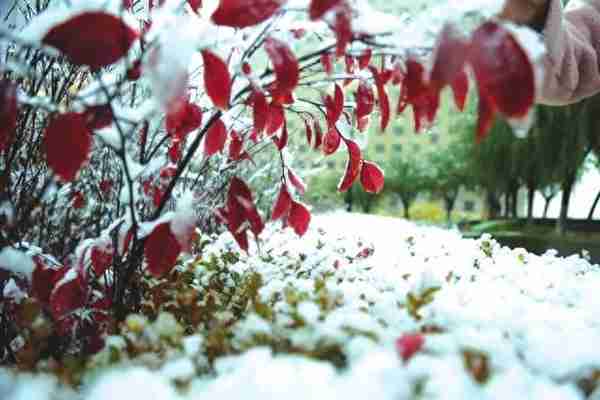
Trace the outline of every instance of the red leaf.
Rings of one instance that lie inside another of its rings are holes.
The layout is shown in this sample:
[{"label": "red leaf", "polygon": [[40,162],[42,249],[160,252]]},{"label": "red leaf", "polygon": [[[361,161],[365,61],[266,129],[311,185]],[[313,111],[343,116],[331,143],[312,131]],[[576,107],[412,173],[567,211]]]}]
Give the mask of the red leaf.
[{"label": "red leaf", "polygon": [[439,90],[452,83],[463,70],[466,62],[466,56],[468,52],[468,44],[466,39],[450,24],[446,24],[439,36],[435,54],[433,67],[430,76],[430,83],[431,87]]},{"label": "red leaf", "polygon": [[166,117],[166,125],[167,133],[174,138],[179,140],[183,139],[186,135],[200,127],[202,123],[202,111],[197,105],[187,101],[179,107],[170,110]]},{"label": "red leaf", "polygon": [[286,0],[220,0],[219,6],[212,16],[212,21],[217,25],[222,25],[237,28],[242,28],[256,25],[266,20],[276,13]]},{"label": "red leaf", "polygon": [[373,91],[371,86],[364,81],[361,80],[359,85],[355,94],[356,107],[355,112],[358,121],[370,115],[374,109],[375,99]]},{"label": "red leaf", "polygon": [[229,159],[236,161],[242,159],[243,146],[243,142],[241,138],[238,133],[233,129],[230,133],[229,154]]},{"label": "red leaf", "polygon": [[305,184],[292,170],[288,168],[288,178],[290,182],[296,189],[302,197],[305,193],[306,189],[306,185]]},{"label": "red leaf", "polygon": [[0,154],[12,144],[16,127],[17,119],[17,101],[16,86],[11,82],[7,80],[1,80],[0,83]]},{"label": "red leaf", "polygon": [[383,189],[384,183],[384,176],[383,172],[377,164],[367,161],[363,161],[360,180],[362,185],[365,192],[370,193],[379,193]]},{"label": "red leaf", "polygon": [[96,276],[100,276],[107,270],[110,265],[112,261],[112,253],[107,249],[96,246],[94,246],[91,251],[91,255],[90,255],[92,267]]},{"label": "red leaf", "polygon": [[311,0],[309,8],[309,16],[311,20],[316,20],[321,18],[328,11],[332,9],[336,6],[342,2],[342,0]]},{"label": "red leaf", "polygon": [[248,62],[243,62],[242,66],[242,70],[243,74],[248,76],[252,74],[252,68]]},{"label": "red leaf", "polygon": [[131,81],[135,81],[139,79],[141,76],[141,60],[137,59],[139,60],[134,61],[131,67],[126,71],[126,75],[127,79]]},{"label": "red leaf", "polygon": [[64,273],[63,271],[47,267],[39,258],[35,257],[33,258],[35,265],[32,275],[31,288],[33,296],[43,303],[48,303],[54,284],[61,278]]},{"label": "red leaf", "polygon": [[277,97],[287,95],[295,89],[299,80],[299,64],[294,54],[286,43],[274,38],[267,38],[264,43],[265,50],[274,68],[276,78],[275,85],[273,92]]},{"label": "red leaf", "polygon": [[320,58],[321,63],[326,74],[331,75],[333,71],[332,57],[331,53],[323,53]]},{"label": "red leaf", "polygon": [[408,361],[415,354],[421,350],[424,344],[425,340],[422,334],[406,334],[396,340],[396,349],[399,355],[400,355],[404,362]]},{"label": "red leaf", "polygon": [[526,53],[509,31],[496,22],[489,21],[483,24],[473,33],[469,54],[469,58],[475,74],[481,92],[487,94],[489,100],[499,112],[510,118],[521,118],[525,116],[533,105],[535,96],[535,79],[533,66]]},{"label": "red leaf", "polygon": [[82,192],[80,191],[75,191],[73,195],[72,204],[73,208],[76,209],[80,209],[84,207],[85,203],[85,198]]},{"label": "red leaf", "polygon": [[452,82],[451,85],[452,90],[455,104],[460,111],[464,111],[465,106],[468,92],[469,88],[469,83],[468,78],[465,69],[458,74]]},{"label": "red leaf", "polygon": [[154,276],[158,278],[170,272],[176,264],[177,259],[182,249],[181,245],[173,233],[169,222],[163,222],[155,227],[150,235],[146,239],[144,246],[144,252],[147,262],[148,271]]},{"label": "red leaf", "polygon": [[278,197],[273,208],[272,213],[271,219],[276,220],[281,218],[287,216],[292,204],[292,199],[286,185],[282,184]]},{"label": "red leaf", "polygon": [[227,130],[223,122],[219,119],[217,119],[208,130],[205,138],[204,153],[206,157],[210,157],[216,153],[222,151],[225,145],[227,138]]},{"label": "red leaf", "polygon": [[311,215],[305,205],[299,202],[293,201],[292,202],[287,220],[287,222],[293,229],[297,235],[302,236],[307,232],[311,219]]},{"label": "red leaf", "polygon": [[249,221],[252,232],[257,236],[263,231],[264,225],[260,216],[253,202],[251,191],[245,182],[235,176],[231,181],[228,193],[227,202],[227,211],[228,229],[235,236],[239,231],[245,221]]},{"label": "red leaf", "polygon": [[187,2],[191,8],[195,13],[198,13],[199,10],[202,6],[202,0],[187,0]]},{"label": "red leaf", "polygon": [[372,50],[370,49],[366,49],[358,58],[359,65],[359,69],[361,70],[366,68],[369,66],[372,56]]},{"label": "red leaf", "polygon": [[312,129],[310,125],[308,120],[304,119],[305,129],[307,143],[310,147],[310,145],[312,141]]},{"label": "red leaf", "polygon": [[330,155],[334,153],[338,150],[341,141],[341,137],[336,127],[334,126],[329,128],[327,133],[324,138],[323,143],[323,153],[326,155]]},{"label": "red leaf", "polygon": [[108,126],[112,123],[114,117],[112,111],[110,104],[103,104],[105,105],[100,105],[88,107],[84,112],[87,124],[90,129],[97,130],[102,129]]},{"label": "red leaf", "polygon": [[327,113],[327,118],[328,126],[332,127],[336,124],[340,117],[342,113],[344,104],[344,95],[342,90],[339,85],[336,84],[334,98],[329,95],[325,97],[325,102]]},{"label": "red leaf", "polygon": [[219,109],[226,110],[229,108],[229,101],[231,94],[231,79],[227,65],[219,56],[208,50],[203,50],[202,54],[204,65],[204,82],[207,93],[214,105]]},{"label": "red leaf", "polygon": [[109,194],[112,189],[113,185],[113,182],[109,179],[104,179],[99,183],[99,187],[102,192],[106,195],[107,194]]},{"label": "red leaf", "polygon": [[72,181],[88,158],[92,142],[90,129],[86,126],[86,119],[84,114],[76,113],[68,113],[58,115],[50,121],[45,131],[44,140],[44,146],[48,165],[59,178],[64,181]]},{"label": "red leaf", "polygon": [[361,152],[359,147],[357,143],[349,139],[343,139],[346,145],[348,150],[349,156],[344,177],[343,177],[338,186],[338,192],[345,192],[350,188],[357,178],[361,170],[362,158]]},{"label": "red leaf", "polygon": [[344,60],[345,58],[345,65],[346,73],[351,74],[353,74],[355,69],[355,60],[353,56],[349,55],[345,55]]},{"label": "red leaf", "polygon": [[58,49],[70,59],[72,63],[79,65],[86,65],[95,70],[113,64],[124,56],[139,35],[121,19],[113,15],[98,11],[99,12],[88,12],[77,15],[54,27],[45,35],[42,42]]},{"label": "red leaf", "polygon": [[56,284],[50,295],[50,309],[55,319],[58,319],[75,310],[84,306],[86,299],[86,293],[83,280],[75,269],[69,269],[63,277]]},{"label": "red leaf", "polygon": [[374,78],[376,84],[381,117],[380,122],[380,128],[381,132],[384,132],[388,125],[390,120],[390,103],[388,95],[384,85],[384,82],[380,73],[374,66],[370,66],[369,68]]},{"label": "red leaf", "polygon": [[407,104],[411,104],[413,108],[414,119],[415,123],[415,129],[418,133],[425,122],[432,123],[439,107],[439,89],[434,87],[430,87],[425,80],[425,69],[421,63],[413,59],[407,59],[406,64],[407,72],[404,80],[403,91],[399,105],[399,110]]},{"label": "red leaf", "polygon": [[281,130],[281,137],[273,136],[273,141],[277,147],[279,151],[283,150],[287,145],[288,141],[288,134],[287,125],[284,121],[282,132]]},{"label": "red leaf", "polygon": [[318,121],[315,119],[313,123],[314,125],[315,140],[314,143],[314,149],[318,149],[321,147],[322,143],[323,135],[321,127]]},{"label": "red leaf", "polygon": [[283,107],[277,105],[273,103],[269,105],[269,110],[267,116],[266,131],[268,135],[272,135],[284,125],[285,121],[285,116]]},{"label": "red leaf", "polygon": [[265,130],[269,117],[270,109],[265,96],[261,91],[255,90],[252,95],[253,99],[253,115],[254,127],[255,131],[259,136]]},{"label": "red leaf", "polygon": [[344,3],[344,4],[337,9],[334,26],[334,29],[336,36],[337,41],[336,46],[336,56],[339,57],[345,54],[346,48],[352,40],[353,35],[351,23],[351,11],[348,5]]}]

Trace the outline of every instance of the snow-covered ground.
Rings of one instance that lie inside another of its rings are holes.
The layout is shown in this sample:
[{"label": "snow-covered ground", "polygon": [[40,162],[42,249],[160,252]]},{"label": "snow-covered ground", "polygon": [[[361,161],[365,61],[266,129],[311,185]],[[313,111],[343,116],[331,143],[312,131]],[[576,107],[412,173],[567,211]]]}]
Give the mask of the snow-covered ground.
[{"label": "snow-covered ground", "polygon": [[[183,338],[181,348],[166,355],[160,363],[132,359],[90,372],[78,394],[57,384],[53,377],[16,375],[0,369],[0,400],[33,400],[82,398],[87,400],[174,399],[178,400],[207,399],[386,399],[600,399],[600,388],[590,395],[600,367],[600,268],[576,255],[562,259],[550,253],[538,257],[521,249],[502,248],[488,236],[478,240],[462,239],[458,232],[420,226],[401,220],[341,213],[317,217],[305,237],[298,239],[290,231],[271,226],[261,245],[228,267],[228,271],[213,272],[199,268],[197,274],[198,288],[219,274],[241,276],[257,273],[262,277],[257,302],[269,306],[269,318],[250,307],[231,327],[231,355],[218,359],[207,373],[207,340],[200,334]],[[399,354],[398,338],[419,333],[424,339],[423,347],[405,362]],[[158,337],[176,329],[165,319],[159,323],[139,322],[147,337]],[[205,256],[222,254],[234,244],[227,233],[206,248]],[[340,352],[342,367],[315,355],[325,348]],[[101,366],[105,351],[97,356],[97,366]],[[107,341],[118,348],[118,339]]]}]

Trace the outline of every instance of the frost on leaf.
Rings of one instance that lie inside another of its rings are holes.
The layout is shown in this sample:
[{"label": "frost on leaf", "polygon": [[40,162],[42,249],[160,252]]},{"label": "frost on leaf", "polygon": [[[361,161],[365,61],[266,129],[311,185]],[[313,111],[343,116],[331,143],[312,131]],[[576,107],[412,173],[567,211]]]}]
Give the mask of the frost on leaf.
[{"label": "frost on leaf", "polygon": [[306,190],[306,185],[302,180],[302,179],[295,174],[294,171],[288,168],[287,171],[287,175],[290,182],[295,188],[300,195],[303,196]]},{"label": "frost on leaf", "polygon": [[254,204],[250,189],[244,181],[234,176],[231,180],[227,196],[226,206],[218,210],[217,214],[220,220],[226,224],[227,228],[241,248],[247,252],[248,246],[247,230],[249,229],[257,236],[261,233],[264,228],[264,224]]},{"label": "frost on leaf", "polygon": [[292,199],[286,185],[282,184],[281,188],[273,209],[271,219],[276,220],[287,216],[292,204]]},{"label": "frost on leaf", "polygon": [[170,272],[175,265],[178,257],[182,250],[181,246],[171,229],[170,223],[164,222],[155,227],[150,235],[146,239],[144,247],[144,252],[147,262],[148,271],[155,277],[160,277]]},{"label": "frost on leaf", "polygon": [[227,138],[227,130],[223,122],[219,119],[217,119],[208,130],[206,134],[204,148],[204,152],[205,156],[209,157],[213,155],[218,152],[222,151],[225,145]]},{"label": "frost on leaf", "polygon": [[202,122],[202,110],[195,104],[187,101],[178,107],[171,109],[166,116],[166,126],[167,132],[172,138],[181,140],[188,134],[201,126]]},{"label": "frost on leaf", "polygon": [[256,25],[266,20],[276,13],[286,0],[220,0],[218,7],[211,17],[213,22],[217,25],[229,26],[236,28],[242,28]]},{"label": "frost on leaf", "polygon": [[305,205],[299,202],[293,201],[290,208],[288,217],[287,222],[289,226],[291,226],[297,235],[302,236],[307,232],[310,223],[311,217],[310,213]]},{"label": "frost on leaf", "polygon": [[378,193],[383,189],[384,183],[384,174],[381,168],[377,164],[367,161],[363,161],[360,178],[361,184],[365,192],[374,194]]},{"label": "frost on leaf", "polygon": [[453,25],[447,24],[440,34],[435,52],[434,61],[429,80],[432,88],[438,91],[451,84],[464,69],[469,45],[467,41],[456,29]]},{"label": "frost on leaf", "polygon": [[204,65],[204,82],[206,91],[211,100],[216,107],[223,110],[227,110],[229,107],[229,101],[231,93],[231,79],[227,65],[219,56],[208,50],[203,50],[202,54]]},{"label": "frost on leaf", "polygon": [[63,181],[72,181],[88,158],[92,143],[91,133],[87,125],[85,115],[78,113],[67,113],[58,115],[52,119],[45,130],[44,139],[44,147],[48,164],[54,173]]},{"label": "frost on leaf", "polygon": [[65,316],[69,313],[84,306],[86,299],[86,293],[85,286],[83,279],[75,269],[72,268],[67,270],[63,277],[57,282],[50,296],[50,308],[54,318],[59,319]]},{"label": "frost on leaf", "polygon": [[92,267],[96,276],[101,276],[107,270],[110,265],[112,261],[112,252],[110,248],[99,246],[92,247],[90,255]]},{"label": "frost on leaf", "polygon": [[11,82],[3,79],[0,83],[0,153],[7,149],[11,144],[13,140],[16,127],[17,117],[17,103],[16,86]]},{"label": "frost on leaf", "polygon": [[52,28],[44,37],[42,42],[59,50],[64,54],[75,64],[89,66],[93,71],[114,63],[123,57],[139,35],[120,18],[104,12],[87,12],[73,17]]},{"label": "frost on leaf", "polygon": [[490,125],[483,122],[491,120],[496,110],[508,118],[522,119],[526,117],[535,100],[535,74],[533,66],[525,51],[507,29],[495,22],[490,21],[483,24],[473,33],[469,54],[469,60],[473,68],[480,92],[486,99],[486,104],[480,106],[486,113],[479,126],[478,135],[483,136]]},{"label": "frost on leaf", "polygon": [[274,98],[277,99],[283,98],[291,93],[295,89],[298,84],[299,78],[299,64],[294,54],[286,43],[277,39],[270,37],[265,40],[264,45],[265,50],[273,66],[275,73],[275,86],[272,91]]},{"label": "frost on leaf", "polygon": [[344,175],[338,186],[338,191],[343,192],[347,191],[352,185],[355,181],[360,173],[361,169],[362,161],[362,157],[360,149],[357,143],[349,139],[343,139],[346,145],[348,150],[348,160],[346,166],[346,170]]}]

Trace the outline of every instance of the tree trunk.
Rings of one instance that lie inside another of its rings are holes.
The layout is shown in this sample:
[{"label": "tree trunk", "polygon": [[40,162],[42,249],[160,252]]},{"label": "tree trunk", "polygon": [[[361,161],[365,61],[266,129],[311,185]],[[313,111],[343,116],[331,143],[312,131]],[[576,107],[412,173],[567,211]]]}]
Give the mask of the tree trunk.
[{"label": "tree trunk", "polygon": [[575,179],[575,177],[571,176],[564,181],[562,185],[562,193],[560,213],[557,223],[556,229],[558,234],[563,235],[566,233],[566,227],[569,207],[571,195]]},{"label": "tree trunk", "polygon": [[352,212],[353,205],[353,201],[352,188],[350,188],[346,193],[344,199],[344,200],[346,204],[346,211],[348,212]]},{"label": "tree trunk", "polygon": [[506,219],[507,218],[509,217],[510,203],[510,194],[507,192],[505,192],[504,195],[504,206],[503,215]]},{"label": "tree trunk", "polygon": [[592,221],[593,220],[593,216],[598,203],[600,200],[600,191],[598,191],[592,206],[589,212],[587,219],[588,221]]},{"label": "tree trunk", "polygon": [[533,210],[535,194],[535,186],[531,184],[529,185],[528,186],[528,197],[527,220],[527,224],[532,224],[533,222]]},{"label": "tree trunk", "polygon": [[458,193],[452,193],[444,195],[444,202],[446,214],[446,220],[449,226],[451,223],[451,214],[455,206],[456,199]]},{"label": "tree trunk", "polygon": [[498,216],[501,210],[501,206],[499,201],[496,195],[493,191],[488,189],[487,194],[487,199],[489,214],[489,219],[496,219]]},{"label": "tree trunk", "polygon": [[518,218],[518,185],[517,187],[512,189],[511,192],[511,214],[514,219]]},{"label": "tree trunk", "polygon": [[403,206],[403,214],[405,219],[409,220],[410,218],[409,210],[412,202],[409,197],[410,196],[400,196]]}]

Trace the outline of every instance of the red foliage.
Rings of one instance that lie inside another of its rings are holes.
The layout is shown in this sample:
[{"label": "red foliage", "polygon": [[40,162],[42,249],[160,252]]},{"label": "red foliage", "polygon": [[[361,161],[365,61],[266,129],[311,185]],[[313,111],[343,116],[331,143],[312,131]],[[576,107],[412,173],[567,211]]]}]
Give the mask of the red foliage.
[{"label": "red foliage", "polygon": [[93,71],[114,63],[123,57],[139,35],[121,19],[113,15],[99,11],[97,12],[88,12],[77,15],[53,27],[44,37],[42,42],[58,49],[64,54],[75,64],[89,66]]},{"label": "red foliage", "polygon": [[460,111],[464,111],[465,106],[468,92],[469,88],[469,84],[468,77],[465,70],[462,70],[455,78],[451,83],[451,87],[453,92],[454,100],[455,104]]},{"label": "red foliage", "polygon": [[311,219],[311,215],[306,206],[300,202],[292,201],[288,216],[287,222],[289,226],[291,226],[297,235],[302,236],[307,232]]},{"label": "red foliage", "polygon": [[280,151],[284,149],[287,145],[288,141],[288,135],[287,124],[288,123],[284,122],[280,137],[278,137],[275,135],[272,137],[273,141],[278,149]]},{"label": "red foliage", "polygon": [[363,161],[361,172],[360,180],[363,188],[365,192],[370,193],[379,193],[383,189],[384,183],[384,174],[380,167],[376,164],[368,161]]},{"label": "red foliage", "polygon": [[324,138],[323,143],[322,150],[325,155],[330,155],[336,152],[340,145],[341,141],[341,137],[336,127],[333,126],[329,128],[327,133]]},{"label": "red foliage", "polygon": [[17,117],[17,102],[16,87],[12,82],[5,80],[0,80],[0,153],[7,149],[11,144],[13,140],[16,127]]},{"label": "red foliage", "polygon": [[144,246],[144,252],[147,262],[148,271],[155,277],[160,277],[170,272],[175,265],[178,257],[182,250],[181,246],[171,229],[170,223],[164,222],[155,227],[150,235],[146,239]]},{"label": "red foliage", "polygon": [[343,192],[347,191],[352,185],[355,181],[360,173],[361,169],[362,161],[362,155],[359,147],[357,143],[349,139],[343,139],[347,147],[349,156],[346,168],[345,174],[338,186],[338,191]]},{"label": "red foliage", "polygon": [[84,207],[85,203],[85,198],[84,194],[80,191],[76,191],[73,193],[72,204],[74,209],[80,209]]},{"label": "red foliage", "polygon": [[332,57],[331,53],[323,53],[320,58],[321,63],[325,72],[330,76],[333,72],[333,68]]},{"label": "red foliage", "polygon": [[429,79],[429,83],[432,88],[439,91],[446,86],[451,84],[464,69],[469,45],[467,39],[462,36],[452,24],[446,24],[442,30],[439,37],[435,53],[434,62]]},{"label": "red foliage", "polygon": [[335,32],[337,41],[336,46],[336,56],[340,57],[345,54],[346,49],[349,43],[352,41],[353,35],[351,23],[351,10],[348,4],[342,3],[337,9],[334,26],[334,32]]},{"label": "red foliage", "polygon": [[59,178],[64,181],[72,181],[88,158],[92,143],[91,133],[86,123],[86,119],[84,114],[76,113],[67,113],[58,115],[52,119],[45,130],[44,139],[44,146],[48,165]]},{"label": "red foliage", "polygon": [[306,185],[305,184],[292,170],[288,168],[288,178],[290,182],[296,189],[302,197],[305,193],[306,189]]},{"label": "red foliage", "polygon": [[92,267],[96,276],[100,276],[107,270],[110,265],[112,261],[112,253],[109,249],[97,246],[93,246],[91,250],[90,258]]},{"label": "red foliage", "polygon": [[373,75],[376,84],[381,117],[380,124],[380,128],[381,132],[385,131],[389,123],[391,114],[389,97],[385,88],[384,80],[379,71],[375,67],[371,66],[369,68]]},{"label": "red foliage", "polygon": [[202,6],[202,0],[187,0],[187,2],[191,8],[194,12],[198,13],[198,12]]},{"label": "red foliage", "polygon": [[408,361],[411,358],[418,352],[422,349],[425,341],[424,336],[420,334],[405,334],[396,340],[396,349],[398,353],[404,362]]},{"label": "red foliage", "polygon": [[369,66],[372,56],[372,49],[368,48],[358,57],[359,67],[361,70],[366,68]]},{"label": "red foliage", "polygon": [[322,17],[328,11],[332,9],[344,0],[312,0],[309,7],[309,16],[311,20],[316,20]]},{"label": "red foliage", "polygon": [[206,134],[204,148],[204,152],[205,156],[209,157],[213,155],[218,152],[222,151],[225,145],[227,138],[227,130],[223,122],[218,118],[211,126],[208,130]]},{"label": "red foliage", "polygon": [[361,80],[361,81],[354,96],[355,98],[356,106],[355,111],[358,124],[360,131],[364,131],[365,125],[360,123],[363,121],[371,114],[374,108],[375,103],[375,99],[373,91],[371,86],[367,83]]},{"label": "red foliage", "polygon": [[166,115],[166,125],[167,133],[172,137],[179,140],[183,139],[186,135],[200,127],[202,123],[202,110],[196,105],[186,100],[180,107],[174,108]]},{"label": "red foliage", "polygon": [[215,106],[220,109],[225,110],[229,108],[229,101],[231,94],[231,79],[227,65],[219,56],[208,50],[203,50],[202,55],[204,63],[204,82],[206,91]]},{"label": "red foliage", "polygon": [[212,21],[217,25],[222,25],[237,28],[242,28],[256,25],[266,20],[276,13],[286,0],[220,0],[219,6],[212,16]]},{"label": "red foliage", "polygon": [[286,217],[291,207],[292,203],[292,199],[288,190],[286,184],[282,184],[281,188],[273,209],[271,219],[275,220]]},{"label": "red foliage", "polygon": [[88,107],[84,112],[86,119],[87,125],[89,129],[97,130],[102,129],[108,126],[112,123],[114,118],[112,110],[110,104],[105,104]]},{"label": "red foliage", "polygon": [[68,269],[64,275],[56,284],[50,295],[50,309],[55,319],[59,319],[65,316],[69,313],[85,305],[87,293],[87,289],[82,277],[75,269]]},{"label": "red foliage", "polygon": [[283,107],[275,104],[271,103],[268,109],[266,125],[266,131],[269,136],[275,133],[284,125],[285,121],[285,115]]},{"label": "red foliage", "polygon": [[269,117],[270,108],[265,96],[264,93],[258,90],[255,90],[252,95],[253,103],[253,119],[255,132],[259,135],[262,134],[266,127]]},{"label": "red foliage", "polygon": [[328,96],[330,95],[325,96],[324,102],[326,106],[326,112],[328,125],[331,129],[331,127],[335,126],[341,115],[343,110],[344,104],[344,95],[342,90],[340,86],[336,84],[334,97]]}]

